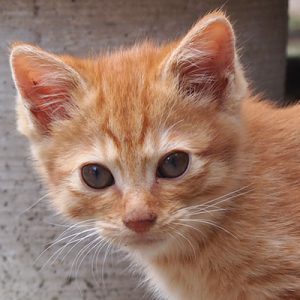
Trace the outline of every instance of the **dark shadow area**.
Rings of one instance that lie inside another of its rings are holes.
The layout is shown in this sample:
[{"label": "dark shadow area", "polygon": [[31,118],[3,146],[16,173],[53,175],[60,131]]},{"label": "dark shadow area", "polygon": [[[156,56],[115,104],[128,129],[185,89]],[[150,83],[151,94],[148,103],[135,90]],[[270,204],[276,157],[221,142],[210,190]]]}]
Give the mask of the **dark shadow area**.
[{"label": "dark shadow area", "polygon": [[285,103],[283,104],[287,105],[294,104],[300,101],[300,57],[288,57],[287,60],[286,72],[285,89]]}]

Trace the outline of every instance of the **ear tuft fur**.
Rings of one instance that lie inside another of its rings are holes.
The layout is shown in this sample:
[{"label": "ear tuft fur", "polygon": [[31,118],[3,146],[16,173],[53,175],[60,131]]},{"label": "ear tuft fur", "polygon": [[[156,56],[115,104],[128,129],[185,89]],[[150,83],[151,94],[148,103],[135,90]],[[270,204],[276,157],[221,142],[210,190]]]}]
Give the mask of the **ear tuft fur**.
[{"label": "ear tuft fur", "polygon": [[72,96],[75,90],[85,85],[81,77],[75,70],[65,63],[59,57],[27,44],[17,43],[13,45],[10,58],[11,67],[15,84],[18,92],[19,98],[27,112],[28,119],[32,121],[33,127],[38,127],[37,129],[45,133],[49,133],[51,124],[54,120],[68,118],[67,106],[73,105],[72,100]]},{"label": "ear tuft fur", "polygon": [[174,75],[178,78],[178,83],[180,90],[189,95],[202,94],[208,94],[215,99],[220,99],[226,96],[235,83],[237,75],[242,77],[245,90],[245,82],[238,60],[235,47],[235,37],[234,32],[230,23],[223,13],[219,12],[215,12],[206,16],[199,21],[195,25],[182,40],[168,59],[165,66],[165,71]]}]

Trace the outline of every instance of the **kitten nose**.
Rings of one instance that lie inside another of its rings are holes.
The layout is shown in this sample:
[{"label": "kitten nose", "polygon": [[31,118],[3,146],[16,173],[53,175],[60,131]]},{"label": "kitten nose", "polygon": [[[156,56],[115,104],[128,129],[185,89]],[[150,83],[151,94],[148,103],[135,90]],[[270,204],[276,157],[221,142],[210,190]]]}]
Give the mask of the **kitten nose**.
[{"label": "kitten nose", "polygon": [[134,231],[137,233],[143,233],[149,231],[150,228],[155,224],[157,217],[158,216],[154,213],[150,212],[145,212],[133,211],[123,217],[123,222],[125,226]]}]

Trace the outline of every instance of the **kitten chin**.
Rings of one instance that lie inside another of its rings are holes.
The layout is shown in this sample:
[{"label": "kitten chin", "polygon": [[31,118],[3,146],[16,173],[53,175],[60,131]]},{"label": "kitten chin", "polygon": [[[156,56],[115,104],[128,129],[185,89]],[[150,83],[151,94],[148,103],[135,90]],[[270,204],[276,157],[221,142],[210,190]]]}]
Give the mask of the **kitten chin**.
[{"label": "kitten chin", "polygon": [[279,110],[255,97],[250,97],[247,85],[235,46],[235,37],[231,24],[220,11],[202,17],[182,39],[160,46],[147,42],[94,58],[81,59],[65,55],[56,55],[31,45],[19,43],[14,45],[11,52],[11,67],[18,95],[17,100],[18,128],[29,139],[38,170],[49,188],[53,205],[59,213],[94,227],[106,243],[112,243],[126,250],[143,269],[146,276],[161,296],[174,300],[239,300],[300,299],[300,226],[299,183],[300,173],[299,106]]}]

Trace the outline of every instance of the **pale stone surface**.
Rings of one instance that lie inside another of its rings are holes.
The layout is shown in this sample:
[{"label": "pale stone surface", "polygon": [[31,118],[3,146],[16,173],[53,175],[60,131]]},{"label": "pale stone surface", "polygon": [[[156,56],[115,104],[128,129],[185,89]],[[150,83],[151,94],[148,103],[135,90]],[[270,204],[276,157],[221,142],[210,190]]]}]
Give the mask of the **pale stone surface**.
[{"label": "pale stone surface", "polygon": [[[54,265],[40,269],[47,260],[58,248],[47,251],[35,264],[34,262],[46,245],[62,232],[63,228],[48,223],[62,223],[48,207],[45,200],[26,212],[22,213],[43,195],[40,183],[32,169],[27,143],[15,130],[14,99],[14,91],[8,64],[8,46],[12,41],[21,40],[36,43],[43,47],[56,52],[65,52],[81,55],[120,45],[129,45],[146,36],[161,40],[170,39],[186,31],[202,13],[217,8],[227,1],[226,9],[237,29],[241,52],[244,56],[247,72],[257,90],[278,99],[282,98],[285,60],[286,23],[287,19],[286,14],[287,0],[266,0],[262,1],[234,0],[230,1],[218,0],[205,1],[159,0],[126,0],[104,1],[88,0],[84,1],[0,0],[0,171],[0,300],[27,300],[105,299],[109,300],[140,299],[145,293],[143,289],[137,287],[138,280],[125,270],[127,262],[118,263],[114,256],[107,257],[103,273],[105,285],[101,284],[101,275],[97,275],[98,283],[93,280],[92,265],[92,256],[85,260],[77,274],[68,279],[72,262],[78,252],[74,251],[63,261],[57,260]],[[102,269],[104,252],[99,259],[98,268]]]}]

